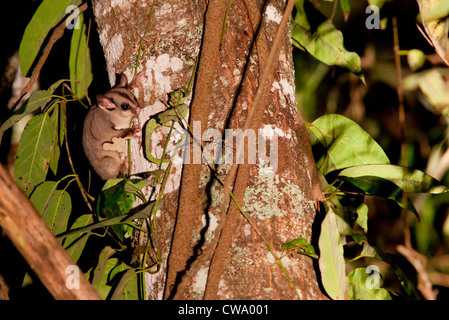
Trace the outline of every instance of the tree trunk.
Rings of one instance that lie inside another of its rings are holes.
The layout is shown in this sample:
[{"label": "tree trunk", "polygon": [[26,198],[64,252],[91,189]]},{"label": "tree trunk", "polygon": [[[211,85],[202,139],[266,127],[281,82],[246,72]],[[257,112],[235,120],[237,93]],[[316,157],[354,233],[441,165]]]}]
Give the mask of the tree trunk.
[{"label": "tree trunk", "polygon": [[[318,299],[326,297],[321,293],[311,258],[297,254],[282,255],[282,244],[297,238],[306,238],[310,243],[315,215],[315,201],[322,199],[307,132],[296,105],[291,41],[288,25],[280,35],[279,46],[275,45],[275,37],[280,27],[286,4],[283,0],[256,1],[252,0],[188,0],[172,0],[162,1],[138,0],[131,2],[93,1],[93,9],[106,59],[111,85],[115,80],[115,73],[125,72],[130,80],[137,62],[137,70],[144,72],[143,86],[136,95],[145,108],[140,116],[141,124],[166,107],[160,102],[170,92],[188,84],[194,69],[196,58],[200,55],[198,70],[194,85],[189,118],[189,126],[206,149],[219,141],[207,139],[205,129],[218,129],[222,138],[227,144],[225,129],[241,129],[248,134],[249,143],[245,145],[245,163],[237,166],[226,163],[215,165],[216,174],[225,185],[220,184],[205,162],[182,165],[181,154],[173,161],[168,183],[163,191],[164,207],[157,212],[155,233],[152,237],[162,261],[159,271],[154,274],[147,273],[147,298],[218,299]],[[141,143],[132,142],[133,172],[142,172],[157,169],[156,165],[150,163],[144,158]],[[255,163],[249,160],[253,145],[249,131],[255,133],[257,150],[271,149],[265,157],[258,154]],[[151,143],[154,155],[161,155],[165,140],[163,135],[154,135]],[[197,147],[193,146],[190,150],[195,161]],[[228,185],[232,191],[235,201],[226,192]],[[274,61],[269,54],[276,49]],[[238,141],[232,146],[238,153]]]}]

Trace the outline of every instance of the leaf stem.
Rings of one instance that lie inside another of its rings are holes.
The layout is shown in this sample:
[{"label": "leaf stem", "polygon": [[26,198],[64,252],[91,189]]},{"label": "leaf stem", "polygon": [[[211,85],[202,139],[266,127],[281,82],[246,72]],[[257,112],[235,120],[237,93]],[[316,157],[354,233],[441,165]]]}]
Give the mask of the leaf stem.
[{"label": "leaf stem", "polygon": [[229,2],[226,10],[223,24],[222,29],[221,37],[220,39],[220,43],[219,45],[221,49],[221,47],[223,40],[226,28],[226,24],[228,16],[229,11],[232,4],[233,0],[229,0]]},{"label": "leaf stem", "polygon": [[293,282],[290,278],[286,270],[283,265],[281,259],[283,258],[278,258],[267,239],[265,237],[255,224],[250,218],[244,211],[239,204],[237,200],[233,194],[231,190],[229,193],[234,202],[237,206],[242,214],[251,226],[261,238],[265,243],[270,252],[274,258],[276,262],[280,267],[287,280],[296,294],[298,300],[302,300]]},{"label": "leaf stem", "polygon": [[[148,16],[148,20],[145,31],[144,36],[145,39],[149,31],[151,24],[152,17],[154,10],[154,6],[156,2],[156,0],[154,0],[151,6],[150,12]],[[142,39],[140,40],[138,52],[136,60],[136,64],[134,74],[135,77],[137,75],[138,71],[139,62],[142,50]]]},{"label": "leaf stem", "polygon": [[[393,27],[393,33],[394,47],[393,45],[397,79],[398,110],[400,132],[401,154],[400,163],[403,167],[407,167],[407,144],[406,140],[405,117],[404,96],[403,92],[402,77],[402,71],[400,53],[399,37],[398,32],[397,17],[394,15],[392,19]],[[407,215],[407,196],[404,191],[402,198],[402,205],[401,214],[403,223],[404,237],[404,242],[406,246],[411,247],[410,232],[408,228]]]},{"label": "leaf stem", "polygon": [[74,167],[72,160],[68,143],[67,122],[66,107],[66,103],[62,101],[64,124],[65,122],[64,130],[65,144],[68,158],[71,168],[81,192],[81,194],[87,206],[90,210],[92,213],[92,207],[89,201],[89,199],[93,202],[94,198],[88,194],[84,188]]}]

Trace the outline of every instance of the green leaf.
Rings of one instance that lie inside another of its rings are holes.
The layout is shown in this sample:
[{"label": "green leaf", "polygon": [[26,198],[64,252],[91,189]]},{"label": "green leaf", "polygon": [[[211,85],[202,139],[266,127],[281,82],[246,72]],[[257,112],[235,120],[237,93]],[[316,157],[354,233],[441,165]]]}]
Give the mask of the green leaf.
[{"label": "green leaf", "polygon": [[317,259],[318,257],[313,246],[313,245],[307,243],[307,240],[303,238],[298,238],[293,240],[286,243],[283,243],[282,246],[283,250],[293,250],[297,252],[298,253],[306,255],[311,257]]},{"label": "green leaf", "polygon": [[148,184],[148,180],[146,179],[134,179],[130,180],[127,180],[126,184],[125,185],[125,191],[129,193],[137,193],[135,192],[140,191]]},{"label": "green leaf", "polygon": [[365,238],[363,241],[362,247],[362,251],[355,257],[349,260],[348,262],[352,262],[357,260],[361,258],[372,258],[381,259],[381,257],[378,252],[376,248],[373,247],[367,242],[366,237]]},{"label": "green leaf", "polygon": [[156,116],[155,118],[160,125],[167,125],[172,121],[177,122],[185,118],[186,115],[188,110],[189,110],[189,106],[186,104],[182,104],[178,107],[171,107],[157,115]]},{"label": "green leaf", "polygon": [[449,189],[442,185],[432,177],[419,170],[412,170],[404,167],[392,165],[363,165],[342,170],[337,178],[352,184],[371,195],[374,195],[393,200],[400,206],[414,213],[419,218],[418,213],[410,199],[407,197],[407,203],[403,204],[403,199],[404,193],[431,193],[435,194],[448,192]]},{"label": "green leaf", "polygon": [[[103,259],[108,257],[104,255],[102,251],[98,265],[94,272],[94,279],[96,279],[91,282],[93,286],[103,300],[106,300],[109,295],[112,288],[109,282],[109,275],[112,269],[118,265],[119,261],[117,258],[113,258],[106,260]],[[110,247],[106,247],[107,251],[112,249]],[[107,252],[108,255],[112,252]],[[115,249],[114,252],[115,254]],[[101,261],[101,266],[100,264]]]},{"label": "green leaf", "polygon": [[[425,197],[424,202],[421,207],[423,214],[419,223],[414,224],[414,229],[415,229],[413,233],[416,240],[416,247],[418,252],[424,255],[430,256],[434,249],[434,244],[438,243],[441,235],[439,232],[435,232],[435,227],[439,209],[435,209],[440,207],[440,201],[447,203],[448,196],[443,197],[438,197],[439,201],[437,203],[435,200],[436,197]],[[449,225],[447,218],[443,224],[442,231],[442,236],[444,239],[449,236],[446,230]]]},{"label": "green leaf", "polygon": [[183,87],[173,91],[168,94],[169,98],[168,103],[171,107],[153,116],[147,123],[144,129],[145,141],[145,156],[149,161],[154,163],[159,164],[170,161],[170,159],[158,159],[154,158],[150,151],[151,149],[151,137],[155,130],[160,126],[167,126],[173,123],[181,121],[186,117],[189,110],[189,106],[183,103],[190,93],[190,91],[186,88]]},{"label": "green leaf", "polygon": [[[138,300],[138,280],[134,269],[132,269],[124,263],[120,263],[119,259],[115,258],[109,258],[117,251],[109,247],[105,247],[100,254],[99,261],[94,271],[92,284],[104,300],[110,297],[111,300],[125,299],[126,300]],[[91,276],[91,270],[89,270],[87,276]]]},{"label": "green leaf", "polygon": [[351,1],[349,0],[340,0],[340,5],[343,12],[345,21],[348,19],[351,8]]},{"label": "green leaf", "polygon": [[432,68],[432,69],[408,76],[404,81],[404,87],[407,90],[413,90],[417,85],[422,92],[430,103],[434,110],[441,113],[447,117],[449,116],[449,93],[447,90],[447,86],[444,71],[440,69]]},{"label": "green leaf", "polygon": [[[67,237],[64,243],[64,247],[74,260],[74,261],[78,261],[78,260],[82,253],[89,237],[91,233],[86,233],[81,235],[73,234]],[[81,216],[75,221],[71,227],[71,231],[78,228],[84,227],[90,224],[94,221],[92,214],[86,214]]]},{"label": "green leaf", "polygon": [[380,281],[380,275],[370,275],[371,270],[367,268],[357,268],[350,272],[347,277],[348,283],[348,296],[350,300],[390,300],[392,299],[388,291],[384,289],[379,287],[375,283],[373,286],[371,277],[376,277],[375,281]]},{"label": "green leaf", "polygon": [[18,186],[29,195],[36,185],[44,181],[47,173],[52,153],[52,149],[54,134],[54,125],[47,113],[34,116],[27,124],[21,138],[16,157],[15,175]]},{"label": "green leaf", "polygon": [[113,268],[107,268],[107,263],[112,255],[116,253],[116,250],[109,246],[103,248],[100,254],[98,262],[96,268],[95,268],[92,280],[92,285],[97,285],[102,283],[104,284],[106,283],[108,278],[107,276],[112,269]]},{"label": "green leaf", "polygon": [[167,126],[173,122],[177,122],[185,118],[189,109],[187,104],[182,104],[177,107],[172,107],[152,117],[147,123],[144,129],[145,133],[145,157],[150,161],[154,163],[158,164],[171,161],[168,159],[158,159],[153,156],[150,151],[151,149],[151,137],[155,130],[162,125],[163,126]]},{"label": "green leaf", "polygon": [[383,5],[387,2],[392,1],[390,0],[368,0],[369,5],[374,5],[380,8],[384,6]]},{"label": "green leaf", "polygon": [[[168,104],[173,107],[178,108],[185,108],[184,102],[186,99],[190,94],[190,90],[184,87],[179,88],[173,91],[168,94]],[[180,115],[183,114],[182,110],[178,110],[181,111],[177,113]],[[180,118],[184,120],[185,114]]]},{"label": "green leaf", "polygon": [[[133,193],[126,192],[125,188],[127,183],[126,179],[122,181],[107,189],[102,191],[101,196],[102,201],[103,199],[103,206],[101,212],[105,218],[109,218],[126,215],[132,208],[133,204],[136,199],[136,195]],[[111,227],[114,233],[118,236],[120,240],[123,240],[123,232],[126,226],[122,225],[115,225]]]},{"label": "green leaf", "polygon": [[390,164],[389,160],[382,148],[378,145],[376,141],[355,122],[343,116],[335,114],[329,114],[321,117],[316,120],[308,127],[310,134],[310,138],[318,168],[321,173],[325,175],[332,171],[365,164]]},{"label": "green leaf", "polygon": [[52,181],[46,181],[38,186],[37,186],[30,198],[31,201],[44,220],[46,224],[52,232],[52,233],[56,235],[67,230],[67,226],[72,207],[70,194],[62,190],[56,190],[57,186],[57,183]]},{"label": "green leaf", "polygon": [[293,44],[301,50],[305,50],[317,59],[328,65],[340,66],[346,68],[350,71],[359,76],[364,83],[364,77],[362,73],[361,60],[358,54],[354,52],[350,52],[345,49],[343,42],[343,33],[334,27],[331,20],[327,20],[319,26],[316,31],[312,31],[303,7],[305,0],[297,0],[295,4],[297,11],[292,21],[292,32]]},{"label": "green leaf", "polygon": [[27,115],[32,113],[39,108],[43,109],[47,103],[51,100],[51,92],[44,90],[39,90],[34,92],[24,104],[19,109],[12,113],[10,117],[1,125],[0,130],[0,134],[2,133],[11,127],[16,123],[22,119]]},{"label": "green leaf", "polygon": [[419,220],[418,213],[411,200],[406,195],[406,204],[403,203],[404,191],[394,183],[386,179],[381,178],[372,176],[366,176],[354,178],[344,176],[339,179],[350,183],[371,195],[373,195],[381,197],[395,201],[398,205],[414,213]]},{"label": "green leaf", "polygon": [[440,56],[445,63],[449,65],[449,41],[448,37],[449,19],[449,2],[443,1],[417,0],[422,18],[422,22],[428,37],[432,43],[432,45],[435,49],[436,53]]},{"label": "green leaf", "polygon": [[49,87],[48,90],[49,92],[54,93],[56,89],[57,89],[64,83],[70,81],[67,79],[60,79],[58,80]]},{"label": "green leaf", "polygon": [[355,242],[356,243],[359,245],[363,245],[362,244],[367,242],[367,239],[365,235],[360,233],[352,232],[351,231],[351,235]]},{"label": "green leaf", "polygon": [[145,196],[141,191],[149,182],[149,180],[147,179],[134,179],[130,180],[127,180],[127,182],[125,186],[125,191],[129,193],[133,194],[144,202],[148,201]]},{"label": "green leaf", "polygon": [[101,191],[104,191],[109,189],[117,185],[122,182],[126,181],[126,179],[122,178],[113,178],[115,179],[111,179],[107,180],[103,186]]},{"label": "green leaf", "polygon": [[284,243],[282,244],[282,248],[285,250],[292,250],[299,246],[303,246],[307,244],[307,240],[303,238],[298,238],[296,239],[295,239],[286,243]]},{"label": "green leaf", "polygon": [[356,209],[358,216],[356,220],[357,223],[364,231],[366,234],[368,231],[368,207],[367,205],[363,203]]},{"label": "green leaf", "polygon": [[[73,29],[70,51],[69,62],[70,79],[75,81],[71,82],[71,87],[76,96],[80,99],[84,98],[86,96],[86,92],[91,83],[93,78],[90,51],[88,46],[86,32],[86,25],[84,22],[83,14],[80,14],[78,22],[81,27],[78,29]],[[75,82],[76,79],[80,82]]]},{"label": "green leaf", "polygon": [[410,199],[407,196],[407,203],[403,204],[403,199],[404,193],[429,193],[436,194],[448,192],[449,189],[442,185],[434,178],[419,170],[413,170],[403,167],[389,164],[387,165],[363,165],[345,169],[340,172],[338,176],[339,179],[350,183],[371,195],[374,195],[393,200],[402,207],[412,212],[419,218],[418,213]]},{"label": "green leaf", "polygon": [[351,1],[349,0],[340,0],[340,5],[343,11],[348,12],[350,12],[351,6]]},{"label": "green leaf", "polygon": [[345,299],[346,282],[345,267],[345,262],[343,254],[343,242],[342,237],[338,230],[337,223],[337,217],[331,209],[329,209],[322,223],[320,235],[318,243],[320,253],[319,262],[319,266],[323,285],[326,292],[332,299],[337,300]]},{"label": "green leaf", "polygon": [[155,118],[151,118],[147,123],[144,130],[145,132],[145,158],[151,162],[158,164],[171,161],[169,160],[171,159],[158,159],[154,157],[153,156],[150,151],[151,149],[151,137],[154,132],[157,128],[161,126]]},{"label": "green leaf", "polygon": [[61,111],[63,106],[60,105],[56,106],[50,118],[53,123],[54,127],[53,141],[51,155],[50,163],[50,167],[54,174],[56,175],[59,163],[60,149],[61,142],[60,141],[61,137],[60,133],[61,129],[60,126],[61,122],[60,119],[62,116],[60,113],[60,109]]},{"label": "green leaf", "polygon": [[56,190],[52,199],[42,216],[47,224],[55,235],[63,232],[67,230],[67,226],[72,207],[71,198],[68,192],[61,190]]},{"label": "green leaf", "polygon": [[57,189],[58,183],[54,181],[45,181],[37,187],[31,196],[30,199],[37,211],[42,215],[43,212],[48,206],[53,197],[54,193]]},{"label": "green leaf", "polygon": [[127,268],[127,270],[121,277],[112,295],[111,296],[110,300],[138,300],[138,278],[136,273],[134,269],[129,268],[129,267],[122,263],[122,264],[112,270],[111,275],[117,268]]},{"label": "green leaf", "polygon": [[384,261],[390,265],[393,269],[395,274],[406,294],[414,299],[420,299],[419,295],[417,291],[417,277],[416,269],[402,256],[398,254],[392,254],[380,251],[379,249],[378,253],[382,259]]},{"label": "green leaf", "polygon": [[[151,201],[135,208],[126,216],[119,216],[111,218],[108,218],[96,223],[90,224],[84,227],[76,228],[67,232],[58,235],[58,238],[63,239],[67,237],[72,235],[81,233],[82,234],[89,232],[94,229],[106,227],[124,223],[137,219],[145,219],[150,218],[152,212],[154,207],[155,201]],[[158,206],[153,210],[157,210],[163,206],[163,199],[158,201]]]},{"label": "green leaf", "polygon": [[339,230],[341,234],[348,235],[352,234],[353,227],[358,217],[357,210],[364,202],[364,195],[349,194],[345,194],[341,195],[336,193],[340,191],[333,185],[328,186],[328,190],[331,194],[326,201],[326,205],[332,208],[333,212],[344,221],[340,221],[340,219],[337,219]]},{"label": "green leaf", "polygon": [[106,217],[112,217],[120,215],[124,215],[130,211],[135,200],[135,195],[129,193],[124,190],[128,181],[125,180],[101,192],[104,198],[104,207],[102,211]]},{"label": "green leaf", "polygon": [[426,56],[424,52],[418,49],[412,49],[408,51],[407,56],[407,61],[409,66],[412,71],[416,71],[423,67],[426,61]]},{"label": "green leaf", "polygon": [[27,75],[40,50],[40,49],[50,30],[56,26],[63,18],[66,14],[66,8],[71,4],[77,6],[81,4],[81,0],[44,0],[39,6],[26,28],[20,44],[19,51],[20,68],[23,74]]},{"label": "green leaf", "polygon": [[339,174],[339,178],[348,177],[353,178],[376,177],[391,181],[405,192],[408,193],[425,193],[438,194],[448,192],[448,188],[440,184],[439,181],[420,170],[414,170],[400,166],[388,164],[389,165],[362,165],[342,170]]},{"label": "green leaf", "polygon": [[[100,296],[102,300],[106,300],[111,290],[111,286],[106,284],[102,284],[104,283],[92,286],[94,287],[94,288]],[[110,268],[111,267],[113,267],[113,263],[111,260],[111,262],[107,264],[111,264]]]}]

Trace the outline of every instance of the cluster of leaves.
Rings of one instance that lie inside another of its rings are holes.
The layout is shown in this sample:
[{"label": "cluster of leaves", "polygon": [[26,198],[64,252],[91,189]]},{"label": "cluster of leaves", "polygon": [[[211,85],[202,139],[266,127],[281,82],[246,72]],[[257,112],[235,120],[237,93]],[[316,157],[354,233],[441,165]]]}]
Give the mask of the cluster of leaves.
[{"label": "cluster of leaves", "polygon": [[[305,0],[296,0],[295,5],[296,11],[291,21],[292,27],[292,35],[293,45],[299,49],[308,53],[318,60],[330,66],[338,66],[346,68],[349,71],[359,76],[362,81],[365,81],[363,76],[360,57],[357,53],[348,51],[343,44],[343,35],[341,31],[336,28],[332,21],[332,16],[317,26],[311,26],[305,8]],[[339,2],[346,18],[349,14],[351,5],[349,0],[343,0]],[[313,3],[319,8],[321,8],[320,4],[314,1]]]},{"label": "cluster of leaves", "polygon": [[[162,202],[147,201],[141,190],[148,184],[148,179],[112,179],[107,181],[96,200],[90,196],[85,189],[71,159],[67,131],[67,107],[79,108],[90,104],[87,90],[93,78],[87,30],[87,26],[82,13],[74,21],[65,21],[64,17],[71,12],[67,8],[75,9],[82,4],[82,0],[43,0],[26,28],[19,50],[20,66],[23,74],[39,73],[40,70],[33,69],[45,44],[52,41],[51,31],[58,25],[72,23],[76,26],[71,31],[70,53],[68,61],[70,79],[59,80],[47,89],[34,92],[0,127],[0,135],[21,120],[27,121],[18,148],[15,165],[15,177],[18,184],[26,193],[52,232],[56,235],[75,261],[79,260],[91,235],[102,236],[107,235],[116,242],[118,250],[107,246],[100,253],[97,265],[89,269],[86,274],[103,298],[120,299],[137,299],[140,293],[137,286],[137,274],[142,271],[127,264],[121,259],[111,255],[126,249],[125,241],[131,234],[134,229],[144,230],[135,225],[133,221],[141,221],[152,217]],[[70,194],[68,190],[72,182],[76,182],[88,208],[95,206],[88,215],[72,211],[72,198],[79,195]],[[61,150],[65,146],[72,173],[58,179]],[[142,199],[143,205],[132,208],[137,198]]]},{"label": "cluster of leaves", "polygon": [[[415,72],[404,79],[404,90],[412,92],[418,88],[424,95],[426,100],[423,104],[435,112],[442,114],[449,118],[449,93],[447,90],[447,84],[445,80],[448,71],[447,68],[436,68],[426,69],[424,68],[426,60],[424,52],[419,49],[412,49],[405,52],[411,70]],[[426,1],[418,0],[421,11],[421,17],[423,26],[429,39],[439,56],[445,63],[449,65],[449,40],[447,34],[449,23],[447,16],[449,11],[449,3],[442,1]]]},{"label": "cluster of leaves", "polygon": [[[365,196],[373,196],[380,197],[393,201],[399,206],[411,211],[419,218],[418,213],[407,195],[417,193],[429,193],[436,194],[445,192],[449,190],[432,177],[419,170],[413,170],[391,164],[388,158],[380,146],[356,123],[342,116],[333,114],[320,117],[309,126],[310,133],[319,172],[326,179],[322,179],[325,191],[325,199],[326,215],[322,223],[318,246],[320,254],[319,263],[323,279],[323,284],[329,296],[335,299],[344,297],[347,282],[350,291],[357,292],[355,287],[366,288],[365,279],[361,277],[353,278],[354,274],[345,275],[345,260],[351,262],[365,257],[379,259],[392,264],[406,293],[412,295],[410,280],[404,277],[405,272],[401,269],[401,265],[394,262],[394,258],[389,254],[380,251],[369,244],[366,235],[368,231],[368,207],[365,203]],[[356,246],[362,247],[355,257],[344,257],[344,246]],[[390,297],[383,289],[371,289],[370,294],[372,299],[379,298],[384,299]],[[354,299],[361,299],[356,293]]]},{"label": "cluster of leaves", "polygon": [[[430,176],[419,170],[414,170],[390,164],[388,157],[374,139],[353,121],[340,115],[333,114],[321,117],[308,126],[310,137],[326,197],[325,202],[325,216],[322,222],[319,237],[317,254],[315,248],[302,237],[283,244],[284,251],[292,250],[319,260],[322,282],[327,294],[333,299],[344,299],[348,287],[348,298],[356,300],[383,299],[391,299],[390,293],[385,289],[378,287],[368,288],[367,283],[372,275],[371,266],[355,268],[346,276],[346,265],[359,259],[370,258],[381,260],[390,264],[403,287],[405,294],[413,297],[417,296],[415,285],[407,277],[402,265],[397,260],[393,254],[386,253],[370,245],[366,236],[368,229],[368,207],[365,201],[365,196],[375,196],[394,201],[398,206],[403,207],[419,216],[407,194],[414,193],[428,193],[437,194],[449,191],[446,187]],[[345,250],[349,246],[353,252],[355,247],[359,248],[353,256],[345,256]],[[394,291],[394,295],[400,294]]]},{"label": "cluster of leaves", "polygon": [[[389,299],[393,296],[402,295],[413,298],[419,297],[415,283],[407,272],[409,265],[397,255],[384,252],[368,243],[368,212],[367,197],[376,197],[385,199],[405,210],[412,212],[419,222],[419,214],[409,196],[417,193],[436,194],[447,193],[448,189],[432,177],[419,170],[413,170],[391,164],[384,151],[367,132],[354,122],[342,116],[333,114],[320,117],[308,126],[312,145],[325,196],[325,214],[322,221],[318,244],[315,248],[304,239],[296,239],[283,245],[285,250],[292,250],[318,259],[324,288],[332,299],[344,299],[347,287],[349,299]],[[312,27],[309,23],[304,0],[295,2],[297,11],[292,24],[293,45],[322,62],[313,64],[312,68],[301,68],[299,78],[304,77],[297,92],[301,106],[305,104],[311,105],[316,104],[315,96],[319,84],[330,69],[324,65],[343,67],[355,74],[364,82],[360,58],[356,53],[347,51],[343,45],[343,34],[331,23],[339,2],[345,21],[351,10],[350,1],[328,1],[333,3],[333,12],[325,11],[323,4],[327,1],[309,1],[329,19]],[[413,49],[399,52],[406,56],[412,73],[404,79],[404,89],[409,92],[419,88],[424,95],[423,104],[430,107],[433,112],[447,114],[447,68],[433,68],[429,70],[423,68],[426,61],[425,55],[421,50]],[[447,26],[449,22],[447,18],[448,4],[436,1],[417,1],[420,7],[422,23],[429,37],[429,41],[443,60],[447,62],[449,48],[447,34]],[[373,276],[371,266],[356,268],[346,275],[346,271],[355,261],[359,264],[367,262],[374,263],[379,260],[389,264],[403,289],[399,291],[391,291],[378,287],[370,289],[367,283]],[[381,8],[388,1],[367,1],[371,4]],[[424,238],[426,233],[422,233],[417,239]],[[386,23],[381,23],[381,29],[385,28]]]},{"label": "cluster of leaves", "polygon": [[[313,246],[301,237],[283,245],[284,250],[294,250],[298,253],[318,259],[323,285],[328,295],[333,299],[344,299],[347,287],[350,299],[391,299],[391,295],[386,289],[378,287],[368,288],[367,283],[372,275],[371,266],[356,268],[346,275],[346,265],[363,258],[373,258],[390,264],[404,289],[404,293],[412,298],[417,296],[415,285],[406,275],[405,267],[399,263],[393,254],[386,253],[370,245],[366,236],[368,229],[368,207],[364,200],[368,196],[375,196],[394,201],[397,205],[414,213],[419,220],[419,215],[408,195],[416,193],[441,194],[449,190],[432,177],[419,170],[413,170],[400,166],[392,165],[383,150],[371,136],[352,120],[337,114],[332,114],[321,117],[308,126],[312,146],[325,195],[325,215],[321,225],[318,244],[318,254]],[[351,248],[352,256],[345,255],[345,248]],[[403,294],[394,291],[394,295]]]},{"label": "cluster of leaves", "polygon": [[[330,67],[340,67],[358,76],[362,82],[365,82],[365,77],[362,70],[361,59],[357,53],[347,50],[344,44],[344,39],[343,34],[335,25],[333,20],[338,4],[347,21],[351,8],[351,0],[297,0],[295,3],[295,9],[291,21],[291,26],[292,42],[293,46],[313,57],[308,63],[313,67],[303,68],[297,74],[296,88],[298,104],[303,108],[302,112],[308,114],[309,110],[313,110],[316,103],[316,98],[315,93],[324,76],[328,73]],[[317,24],[317,19],[316,14],[310,14],[312,4],[315,10],[321,13],[321,22]],[[369,0],[369,4],[381,7],[386,0]],[[332,1],[332,11],[327,10]],[[310,115],[309,119],[313,119],[315,115]]]}]

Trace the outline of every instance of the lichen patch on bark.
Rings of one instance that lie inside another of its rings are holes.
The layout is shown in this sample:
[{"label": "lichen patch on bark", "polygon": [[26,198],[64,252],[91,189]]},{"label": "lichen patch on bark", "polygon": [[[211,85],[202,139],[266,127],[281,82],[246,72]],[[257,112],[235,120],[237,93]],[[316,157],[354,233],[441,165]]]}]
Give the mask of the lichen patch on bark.
[{"label": "lichen patch on bark", "polygon": [[305,197],[304,193],[300,187],[292,182],[285,181],[281,181],[280,177],[277,173],[276,175],[260,175],[254,178],[254,183],[247,188],[245,193],[243,210],[260,220],[270,219],[274,217],[281,217],[286,215],[290,212],[295,212],[298,216],[298,218],[304,218],[304,211],[310,210],[310,205],[308,201]]}]

